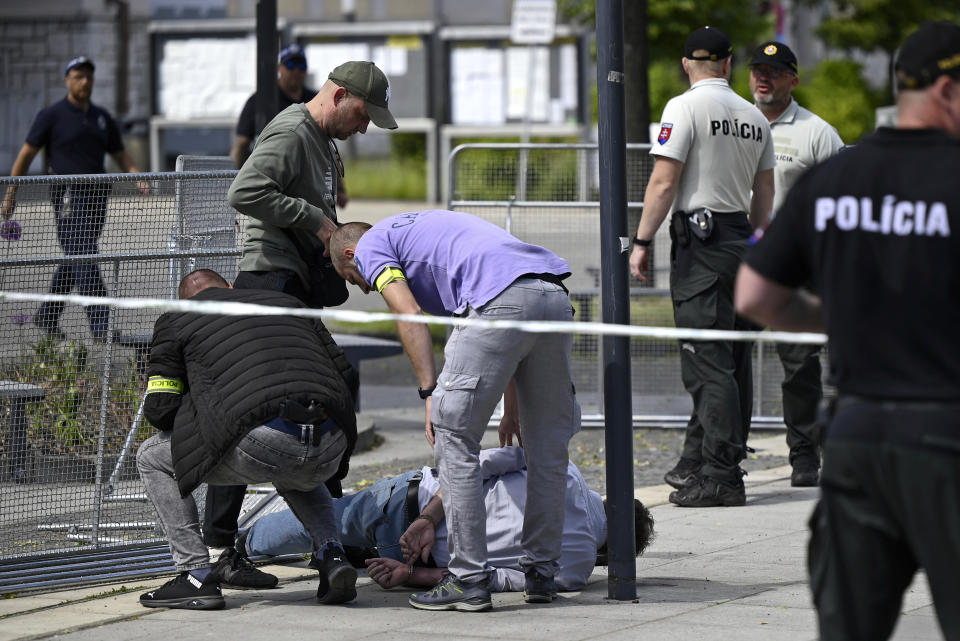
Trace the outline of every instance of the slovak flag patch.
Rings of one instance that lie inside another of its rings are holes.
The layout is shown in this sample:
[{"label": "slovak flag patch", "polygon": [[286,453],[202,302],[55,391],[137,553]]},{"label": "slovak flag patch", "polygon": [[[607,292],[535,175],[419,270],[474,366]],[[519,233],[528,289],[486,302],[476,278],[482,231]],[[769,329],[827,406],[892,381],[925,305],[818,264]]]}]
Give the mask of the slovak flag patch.
[{"label": "slovak flag patch", "polygon": [[658,143],[662,145],[666,144],[668,141],[672,132],[673,124],[671,123],[662,123],[659,135],[657,139]]}]

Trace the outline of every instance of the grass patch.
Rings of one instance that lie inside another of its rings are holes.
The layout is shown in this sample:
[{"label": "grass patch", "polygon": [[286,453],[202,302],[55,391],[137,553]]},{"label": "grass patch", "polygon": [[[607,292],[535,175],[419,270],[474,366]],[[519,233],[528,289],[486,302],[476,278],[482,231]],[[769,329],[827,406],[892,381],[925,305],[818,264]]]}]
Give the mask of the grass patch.
[{"label": "grass patch", "polygon": [[416,158],[398,159],[390,157],[378,158],[362,158],[356,157],[346,160],[346,171],[344,180],[350,197],[360,199],[378,199],[422,201],[426,199],[426,163]]}]

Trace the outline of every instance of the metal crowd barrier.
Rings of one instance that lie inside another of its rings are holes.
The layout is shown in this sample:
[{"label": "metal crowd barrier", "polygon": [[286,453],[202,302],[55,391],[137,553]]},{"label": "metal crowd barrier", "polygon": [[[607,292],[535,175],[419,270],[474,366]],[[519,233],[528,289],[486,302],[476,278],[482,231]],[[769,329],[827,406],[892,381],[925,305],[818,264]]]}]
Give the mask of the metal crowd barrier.
[{"label": "metal crowd barrier", "polygon": [[[473,213],[499,225],[523,241],[545,246],[569,262],[573,275],[566,281],[579,321],[598,321],[601,316],[599,167],[596,143],[472,143],[456,146],[449,156],[448,208]],[[632,403],[635,425],[681,425],[687,423],[692,405],[680,379],[678,343],[637,338],[631,340],[632,374]],[[649,283],[640,283],[631,278],[630,301],[631,324],[673,327],[673,314],[669,291],[669,225],[663,224],[653,242]],[[754,344],[754,398],[753,425],[782,427],[781,384],[783,371],[774,346],[761,340]],[[578,335],[575,339],[573,370],[586,424],[604,424],[600,342],[596,336]],[[627,235],[632,237],[639,221],[645,188],[653,166],[649,144],[627,144],[628,221]]]},{"label": "metal crowd barrier", "polygon": [[[153,507],[147,501],[134,463],[136,448],[154,430],[142,418],[141,402],[155,311],[65,306],[58,320],[52,307],[7,301],[0,304],[0,400],[3,421],[0,436],[0,595],[22,589],[74,583],[96,577],[169,571],[170,561]],[[99,296],[175,298],[180,276],[200,266],[216,269],[229,279],[235,278],[243,220],[226,202],[225,195],[236,171],[0,178],[0,199],[14,186],[17,202],[9,221],[0,222],[0,288],[5,291],[75,293]],[[63,335],[54,337],[54,322]]]}]

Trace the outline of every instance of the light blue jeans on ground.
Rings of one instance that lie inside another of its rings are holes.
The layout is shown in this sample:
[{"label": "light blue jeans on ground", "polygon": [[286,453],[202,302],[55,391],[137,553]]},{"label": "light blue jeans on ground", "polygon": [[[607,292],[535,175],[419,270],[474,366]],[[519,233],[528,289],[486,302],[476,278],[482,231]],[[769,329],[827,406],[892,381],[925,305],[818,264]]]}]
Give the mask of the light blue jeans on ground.
[{"label": "light blue jeans on ground", "polygon": [[[410,479],[421,470],[413,470],[398,476],[382,479],[365,490],[333,500],[333,504],[340,542],[345,546],[360,548],[376,548],[380,556],[404,561],[398,540],[410,524],[406,510],[406,497]],[[265,555],[300,554],[312,548],[312,539],[301,522],[289,509],[262,516],[248,529],[246,540],[246,551],[250,556]]]},{"label": "light blue jeans on ground", "polygon": [[[310,549],[321,558],[320,552],[327,543],[339,541],[331,496],[323,482],[336,473],[346,445],[346,438],[339,429],[323,434],[318,446],[300,443],[300,438],[263,426],[258,426],[248,433],[220,462],[204,481],[212,485],[231,485],[272,482],[310,534]],[[176,567],[181,571],[210,566],[209,552],[202,539],[196,504],[192,496],[181,497],[175,476],[170,441],[171,431],[157,433],[142,444],[137,454],[137,465],[147,493],[154,505],[165,531]]]},{"label": "light blue jeans on ground", "polygon": [[[445,347],[445,364],[434,393],[431,418],[436,434],[435,454],[449,533],[450,572],[466,583],[486,580],[488,572],[483,489],[479,461],[480,442],[492,414],[511,377],[517,382],[521,429],[528,474],[520,564],[525,571],[534,568],[549,578],[556,573],[561,550],[569,438],[580,429],[580,409],[575,396],[571,374],[572,335],[470,327],[455,328]],[[571,321],[573,312],[566,292],[558,285],[541,280],[521,278],[479,309],[468,309],[468,319],[543,320]]]}]

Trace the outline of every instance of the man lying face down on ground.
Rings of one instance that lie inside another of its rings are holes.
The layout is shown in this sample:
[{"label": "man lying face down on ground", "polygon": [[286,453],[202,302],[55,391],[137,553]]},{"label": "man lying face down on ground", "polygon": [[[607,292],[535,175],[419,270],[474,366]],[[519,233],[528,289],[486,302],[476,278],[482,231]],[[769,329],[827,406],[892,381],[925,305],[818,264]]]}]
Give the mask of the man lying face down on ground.
[{"label": "man lying face down on ground", "polygon": [[[432,587],[445,575],[449,554],[447,543],[448,534],[435,470],[425,467],[381,480],[363,491],[334,500],[339,536],[352,562],[358,566],[367,565],[369,576],[385,589],[405,585],[415,587]],[[526,467],[522,447],[503,447],[480,451],[491,584],[492,591],[523,591],[524,575],[518,562],[522,553],[521,527],[526,498]],[[567,466],[565,514],[559,570],[555,578],[560,590],[573,591],[584,587],[599,557],[605,558],[607,523],[604,502],[599,494],[589,489],[576,466],[570,461]],[[289,509],[262,517],[240,536],[240,544],[250,556],[310,552],[311,537]],[[641,502],[635,500],[636,554],[640,555],[653,538],[653,518]],[[413,521],[427,521],[433,536],[419,536],[408,529]]]}]

